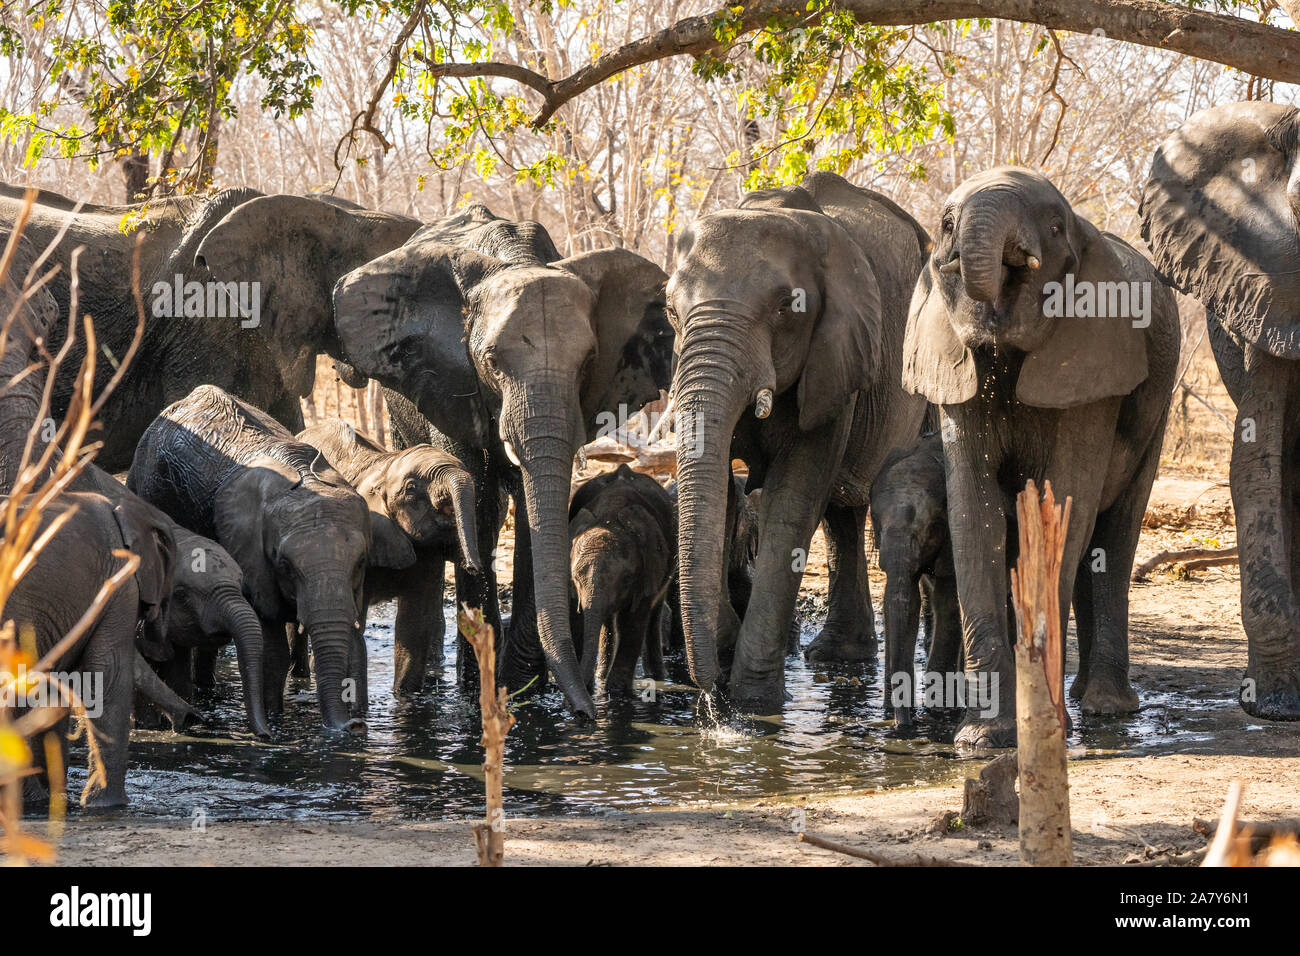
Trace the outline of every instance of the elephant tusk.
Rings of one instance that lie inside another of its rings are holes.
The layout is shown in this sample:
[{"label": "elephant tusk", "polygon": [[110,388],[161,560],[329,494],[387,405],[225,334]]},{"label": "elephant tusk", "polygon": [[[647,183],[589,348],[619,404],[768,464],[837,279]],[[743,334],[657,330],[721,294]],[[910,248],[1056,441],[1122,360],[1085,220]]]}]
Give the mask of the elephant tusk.
[{"label": "elephant tusk", "polygon": [[757,394],[754,409],[755,416],[759,419],[766,419],[771,413],[773,402],[773,391],[769,388],[761,388]]},{"label": "elephant tusk", "polygon": [[959,254],[955,254],[951,260],[938,266],[938,271],[943,274],[952,274],[957,273],[960,269],[960,259]]},{"label": "elephant tusk", "polygon": [[1041,265],[1039,258],[1033,255],[1028,255],[1026,261],[1027,267],[1032,270],[1037,270]]},{"label": "elephant tusk", "polygon": [[522,467],[521,462],[514,450],[511,443],[507,441],[508,442],[504,442],[504,449],[509,460],[517,467]]}]

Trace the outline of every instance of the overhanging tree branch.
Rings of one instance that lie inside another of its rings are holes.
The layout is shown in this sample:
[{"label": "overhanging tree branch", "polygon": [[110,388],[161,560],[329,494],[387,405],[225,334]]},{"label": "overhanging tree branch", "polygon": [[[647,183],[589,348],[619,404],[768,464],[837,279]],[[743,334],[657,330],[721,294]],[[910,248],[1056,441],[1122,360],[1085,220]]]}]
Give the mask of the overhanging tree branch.
[{"label": "overhanging tree branch", "polygon": [[[917,25],[945,20],[985,18],[1034,23],[1053,30],[1096,35],[1175,52],[1231,66],[1255,76],[1300,84],[1300,33],[1228,15],[1194,10],[1161,0],[836,0],[830,8],[847,12],[860,21],[883,26]],[[807,0],[759,0],[680,20],[665,29],[633,41],[603,55],[568,76],[555,80],[524,67],[500,62],[438,63],[420,57],[435,77],[495,76],[514,80],[540,93],[544,103],[530,122],[534,129],[545,124],[562,105],[611,77],[639,65],[680,55],[699,57],[727,46],[715,36],[722,23],[735,35],[751,34],[775,17],[807,16]]]}]

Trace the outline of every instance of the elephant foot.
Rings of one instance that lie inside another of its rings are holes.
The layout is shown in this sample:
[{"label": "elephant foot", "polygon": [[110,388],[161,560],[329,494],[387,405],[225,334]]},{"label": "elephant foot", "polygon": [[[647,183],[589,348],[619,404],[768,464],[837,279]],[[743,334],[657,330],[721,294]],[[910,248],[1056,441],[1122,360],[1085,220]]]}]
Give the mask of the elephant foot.
[{"label": "elephant foot", "polygon": [[108,786],[96,792],[87,799],[84,805],[86,809],[94,811],[108,811],[123,808],[128,805],[128,801],[124,786]]},{"label": "elephant foot", "polygon": [[[1139,696],[1126,678],[1118,678],[1111,680],[1095,677],[1089,679],[1080,697],[1082,712],[1086,715],[1113,715],[1133,713],[1139,710]],[[1075,686],[1080,682],[1076,679]]]},{"label": "elephant foot", "polygon": [[878,651],[878,641],[874,633],[854,632],[828,624],[818,635],[805,651],[805,660],[816,663],[841,662],[851,663],[870,662],[876,659]]},{"label": "elephant foot", "polygon": [[1016,746],[1016,721],[1014,716],[1000,716],[995,718],[968,717],[957,730],[954,740],[957,749],[964,754],[975,756],[991,751]]},{"label": "elephant foot", "polygon": [[1068,693],[1069,699],[1078,700],[1082,699],[1087,688],[1089,680],[1087,673],[1083,670],[1079,671],[1069,689]]},{"label": "elephant foot", "polygon": [[1282,681],[1263,686],[1248,673],[1239,692],[1239,700],[1244,711],[1252,717],[1275,721],[1300,721],[1300,681],[1294,673]]},{"label": "elephant foot", "polygon": [[727,695],[734,710],[741,713],[763,716],[780,714],[789,698],[780,681],[739,679],[733,676],[728,686]]}]

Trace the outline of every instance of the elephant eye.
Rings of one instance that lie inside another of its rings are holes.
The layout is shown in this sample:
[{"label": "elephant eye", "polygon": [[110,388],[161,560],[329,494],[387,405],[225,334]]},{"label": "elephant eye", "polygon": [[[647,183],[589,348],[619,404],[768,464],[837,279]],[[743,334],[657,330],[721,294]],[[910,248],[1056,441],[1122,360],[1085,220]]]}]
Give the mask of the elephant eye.
[{"label": "elephant eye", "polygon": [[484,352],[482,361],[485,367],[492,375],[497,376],[501,374],[497,360],[496,355],[494,351],[489,350]]},{"label": "elephant eye", "polygon": [[410,479],[405,484],[403,488],[403,494],[409,496],[413,496],[417,494],[418,490],[418,486],[416,480]]},{"label": "elephant eye", "polygon": [[942,222],[942,231],[946,234],[952,233],[954,226],[954,222],[951,215],[944,215]]},{"label": "elephant eye", "polygon": [[1057,223],[1053,223],[1050,227],[1050,232],[1053,237],[1058,236],[1061,231],[1061,226]]}]

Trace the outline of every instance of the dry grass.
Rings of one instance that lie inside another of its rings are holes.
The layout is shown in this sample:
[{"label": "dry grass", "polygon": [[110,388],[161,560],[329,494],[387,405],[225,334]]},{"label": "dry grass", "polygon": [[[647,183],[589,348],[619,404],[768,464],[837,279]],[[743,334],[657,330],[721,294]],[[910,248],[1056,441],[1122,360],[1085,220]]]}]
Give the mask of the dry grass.
[{"label": "dry grass", "polygon": [[[86,348],[67,413],[53,440],[42,443],[38,433],[49,412],[54,378],[76,339],[77,294],[76,252],[73,256],[68,336],[55,356],[45,349],[44,330],[22,329],[23,340],[33,333],[39,359],[3,387],[7,388],[28,376],[45,374],[39,409],[28,429],[27,440],[12,486],[0,500],[0,703],[0,858],[8,862],[50,861],[54,855],[52,844],[22,830],[22,782],[37,773],[29,741],[38,740],[44,753],[50,790],[50,836],[57,839],[67,800],[63,785],[62,749],[54,729],[69,715],[76,721],[73,738],[85,733],[90,771],[81,801],[105,783],[104,768],[84,704],[71,689],[49,673],[94,624],[114,593],[134,572],[140,559],[126,551],[114,551],[125,563],[100,589],[95,599],[75,625],[40,658],[32,626],[2,617],[11,594],[34,565],[37,556],[76,513],[73,506],[45,525],[44,512],[87,466],[99,446],[84,443],[88,428],[134,356],[143,332],[144,312],[139,292],[138,250],[134,268],[138,322],[134,341],[118,370],[97,399],[93,394],[95,339],[90,317],[83,317]],[[58,266],[41,273],[48,249],[24,276],[12,279],[17,294],[0,330],[0,356],[20,329],[17,323],[28,321],[25,306],[56,273]],[[32,191],[14,227],[0,263],[0,288],[8,281],[34,195]],[[33,699],[39,692],[42,703],[15,717],[10,701]]]}]

